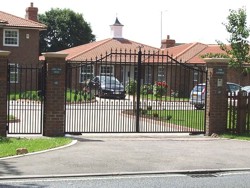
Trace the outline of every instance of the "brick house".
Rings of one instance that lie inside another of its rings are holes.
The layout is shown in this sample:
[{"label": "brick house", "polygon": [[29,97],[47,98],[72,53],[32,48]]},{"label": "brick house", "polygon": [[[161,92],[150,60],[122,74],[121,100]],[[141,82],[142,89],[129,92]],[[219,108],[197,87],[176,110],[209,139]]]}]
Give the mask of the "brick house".
[{"label": "brick house", "polygon": [[[81,69],[80,73],[71,73],[74,74],[79,74],[79,77],[75,80],[79,80],[80,83],[82,83],[95,75],[113,75],[117,77],[120,81],[124,83],[130,79],[134,78],[134,75],[136,71],[136,66],[127,63],[121,62],[121,58],[119,62],[115,62],[115,58],[108,60],[108,65],[105,63],[98,63],[98,60],[100,60],[112,51],[115,52],[115,51],[129,54],[133,53],[134,55],[138,53],[139,48],[141,45],[143,51],[157,52],[159,49],[154,47],[123,38],[122,31],[123,26],[116,17],[115,23],[110,26],[111,30],[111,37],[100,41],[96,41],[86,44],[71,48],[60,51],[58,52],[68,54],[66,59],[69,63],[73,65],[78,63],[90,61],[96,61],[95,65],[88,66],[86,69]],[[133,63],[137,62],[133,58]],[[44,58],[40,56],[41,60]]]},{"label": "brick house", "polygon": [[45,25],[38,22],[37,18],[38,12],[38,8],[34,7],[31,2],[30,7],[26,8],[26,13],[25,18],[18,17],[14,15],[0,11],[0,50],[6,51],[10,51],[11,53],[9,57],[9,65],[12,66],[10,70],[11,73],[10,78],[10,83],[18,83],[20,78],[18,76],[17,69],[13,66],[21,66],[34,64],[38,63],[39,59],[39,32],[46,29]]},{"label": "brick house", "polygon": [[[203,44],[198,42],[182,44],[176,44],[174,39],[173,41],[168,35],[166,40],[162,40],[162,44],[161,49],[165,53],[171,54],[175,59],[180,60],[181,60],[187,64],[193,66],[201,67],[201,68],[206,66],[205,61],[200,57],[203,55],[208,53],[212,53],[215,54],[220,53],[224,54],[226,53],[222,50],[221,50],[219,45],[215,44]],[[239,83],[239,72],[232,68],[228,68],[227,80],[230,82]],[[248,74],[249,75],[244,75],[244,76],[241,81],[241,85],[250,85],[250,75]],[[248,66],[250,65],[245,65]]]}]

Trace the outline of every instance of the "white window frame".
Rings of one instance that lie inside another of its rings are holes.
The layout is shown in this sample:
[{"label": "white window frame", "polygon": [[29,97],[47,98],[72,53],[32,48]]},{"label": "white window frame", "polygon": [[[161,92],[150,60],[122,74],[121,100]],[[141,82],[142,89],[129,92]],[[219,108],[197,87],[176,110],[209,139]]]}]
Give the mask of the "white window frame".
[{"label": "white window frame", "polygon": [[198,71],[195,70],[193,76],[193,82],[198,83],[199,74]]},{"label": "white window frame", "polygon": [[144,75],[145,79],[144,77],[145,81],[145,84],[151,84],[152,82],[152,66],[148,66],[150,65],[146,66],[145,67],[145,77]]},{"label": "white window frame", "polygon": [[[16,64],[9,64],[9,82],[12,83],[19,83],[19,71],[18,66],[20,65]],[[14,69],[14,71],[11,70]]]},{"label": "white window frame", "polygon": [[[114,66],[112,65],[101,65],[100,68],[100,75],[103,76],[114,76]],[[110,69],[108,72],[107,69],[110,68],[111,68],[111,72]],[[103,70],[104,69],[106,70]]]},{"label": "white window frame", "polygon": [[94,67],[91,63],[91,65],[85,65],[81,66],[79,76],[79,83],[83,83],[89,79],[93,78],[94,74]]},{"label": "white window frame", "polygon": [[[19,45],[19,30],[15,29],[4,29],[3,32],[3,46],[9,46],[18,47]],[[16,36],[6,36],[6,32],[9,32],[7,31],[12,32],[16,32]],[[6,43],[7,38],[8,39],[16,39],[16,43]]]}]

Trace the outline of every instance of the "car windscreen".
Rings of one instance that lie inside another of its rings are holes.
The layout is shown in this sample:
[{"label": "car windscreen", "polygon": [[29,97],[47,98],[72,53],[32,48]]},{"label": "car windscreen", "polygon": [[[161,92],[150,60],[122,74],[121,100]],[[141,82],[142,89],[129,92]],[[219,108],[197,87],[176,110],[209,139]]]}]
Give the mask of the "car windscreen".
[{"label": "car windscreen", "polygon": [[205,89],[205,85],[198,85],[194,87],[193,92],[201,92]]},{"label": "car windscreen", "polygon": [[101,83],[104,84],[111,84],[112,85],[119,84],[119,81],[114,77],[101,77]]}]

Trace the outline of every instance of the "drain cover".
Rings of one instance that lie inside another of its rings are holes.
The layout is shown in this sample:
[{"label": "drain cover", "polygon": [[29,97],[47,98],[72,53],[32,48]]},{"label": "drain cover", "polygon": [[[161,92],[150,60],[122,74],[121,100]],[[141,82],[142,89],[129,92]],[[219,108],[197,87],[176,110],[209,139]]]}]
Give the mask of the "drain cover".
[{"label": "drain cover", "polygon": [[190,177],[195,178],[200,178],[213,177],[217,177],[217,175],[215,174],[189,174]]}]

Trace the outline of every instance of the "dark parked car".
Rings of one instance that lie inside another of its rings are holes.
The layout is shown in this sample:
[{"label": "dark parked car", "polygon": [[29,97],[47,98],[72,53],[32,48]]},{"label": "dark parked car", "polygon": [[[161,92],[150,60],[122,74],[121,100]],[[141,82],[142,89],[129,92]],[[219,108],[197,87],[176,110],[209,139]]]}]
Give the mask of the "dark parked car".
[{"label": "dark parked car", "polygon": [[123,85],[118,79],[113,76],[97,76],[90,80],[90,81],[88,85],[90,92],[95,95],[101,97],[112,97],[116,98],[125,99],[126,94],[125,93],[125,89]]}]

